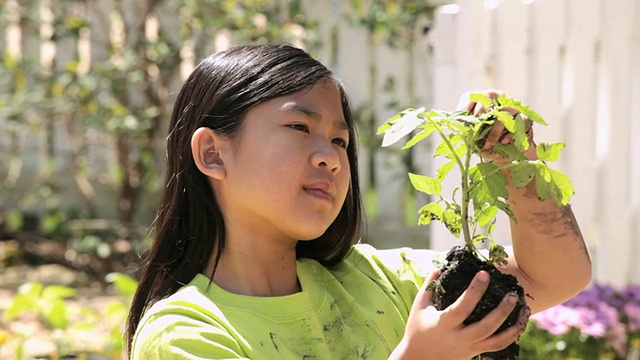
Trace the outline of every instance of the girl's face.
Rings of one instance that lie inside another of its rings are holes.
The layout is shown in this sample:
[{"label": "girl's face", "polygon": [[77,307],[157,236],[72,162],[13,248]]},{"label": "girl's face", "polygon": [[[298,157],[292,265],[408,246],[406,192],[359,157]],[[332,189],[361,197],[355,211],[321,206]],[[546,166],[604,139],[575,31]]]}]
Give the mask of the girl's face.
[{"label": "girl's face", "polygon": [[225,220],[230,242],[234,235],[292,240],[293,245],[295,241],[314,239],[323,234],[337,216],[344,203],[350,182],[350,168],[346,148],[349,142],[349,130],[344,118],[339,90],[332,81],[327,80],[308,89],[261,103],[248,111],[237,138],[218,148],[225,170],[225,177],[212,183]]}]

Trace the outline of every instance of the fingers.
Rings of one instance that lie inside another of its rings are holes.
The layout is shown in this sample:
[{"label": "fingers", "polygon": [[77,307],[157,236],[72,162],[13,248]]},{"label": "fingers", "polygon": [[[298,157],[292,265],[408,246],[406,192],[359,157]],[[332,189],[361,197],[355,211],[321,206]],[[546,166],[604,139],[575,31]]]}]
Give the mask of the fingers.
[{"label": "fingers", "polygon": [[437,269],[428,275],[421,289],[415,299],[412,307],[412,311],[415,309],[423,309],[429,306],[433,305],[432,297],[433,299],[433,289],[429,289],[429,284],[433,281],[437,280],[441,273],[441,270]]},{"label": "fingers", "polygon": [[478,343],[477,344],[477,349],[478,353],[491,352],[502,350],[518,339],[521,334],[525,331],[528,320],[531,313],[529,306],[524,306],[521,310],[517,322],[513,325],[497,334],[493,335]]},{"label": "fingers", "polygon": [[466,318],[470,315],[477,304],[482,297],[488,286],[489,280],[489,274],[485,271],[480,271],[474,277],[469,286],[455,302],[443,311],[443,317],[447,322],[456,326],[461,325]]},{"label": "fingers", "polygon": [[477,341],[482,340],[488,337],[492,334],[494,334],[507,318],[516,305],[518,299],[518,295],[514,293],[508,293],[502,300],[500,304],[480,321],[471,324],[463,329],[464,336],[471,341]]}]

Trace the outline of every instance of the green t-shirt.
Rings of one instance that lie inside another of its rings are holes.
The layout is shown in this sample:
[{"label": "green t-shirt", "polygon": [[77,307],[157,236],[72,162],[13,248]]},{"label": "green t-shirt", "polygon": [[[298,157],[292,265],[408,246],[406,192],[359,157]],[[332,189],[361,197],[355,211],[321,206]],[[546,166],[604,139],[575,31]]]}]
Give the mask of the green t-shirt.
[{"label": "green t-shirt", "polygon": [[402,338],[411,305],[427,273],[433,269],[432,261],[437,252],[425,250],[400,249],[392,250],[377,250],[367,245],[356,245],[348,257],[335,267],[327,268],[311,259],[300,259],[297,264],[297,274],[302,291],[292,295],[276,297],[257,297],[234,294],[223,290],[201,273],[174,294],[154,304],[144,315],[133,340],[132,360],[173,359],[386,359]]}]

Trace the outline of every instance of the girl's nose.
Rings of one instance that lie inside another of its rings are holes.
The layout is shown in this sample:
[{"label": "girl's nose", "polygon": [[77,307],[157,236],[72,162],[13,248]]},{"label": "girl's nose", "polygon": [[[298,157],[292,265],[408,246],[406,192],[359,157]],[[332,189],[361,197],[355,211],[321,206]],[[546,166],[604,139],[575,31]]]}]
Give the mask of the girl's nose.
[{"label": "girl's nose", "polygon": [[326,140],[321,142],[315,150],[312,155],[312,165],[327,169],[333,173],[338,173],[341,167],[340,161],[340,157],[336,149],[334,149],[334,145],[328,142]]}]

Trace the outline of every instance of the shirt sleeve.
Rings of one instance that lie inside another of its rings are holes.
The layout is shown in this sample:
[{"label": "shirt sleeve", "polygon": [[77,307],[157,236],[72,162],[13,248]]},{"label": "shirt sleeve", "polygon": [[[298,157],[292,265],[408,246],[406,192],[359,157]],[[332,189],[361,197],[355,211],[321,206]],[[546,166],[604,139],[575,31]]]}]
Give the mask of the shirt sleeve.
[{"label": "shirt sleeve", "polygon": [[237,339],[232,334],[221,322],[218,323],[211,313],[198,308],[197,301],[192,303],[173,301],[161,301],[150,308],[140,323],[133,341],[131,360],[162,360],[225,359],[248,359],[243,353]]}]

